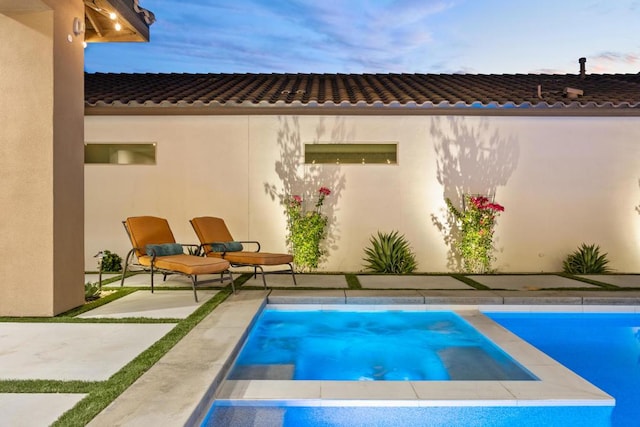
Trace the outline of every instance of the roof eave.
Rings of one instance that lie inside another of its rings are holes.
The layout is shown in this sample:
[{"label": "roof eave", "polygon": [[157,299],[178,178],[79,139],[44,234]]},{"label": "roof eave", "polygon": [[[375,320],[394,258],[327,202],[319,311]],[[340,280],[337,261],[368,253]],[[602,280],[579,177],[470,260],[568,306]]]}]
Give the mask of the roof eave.
[{"label": "roof eave", "polygon": [[[87,31],[85,34],[85,42],[148,42],[150,38],[149,24],[144,20],[143,14],[136,12],[137,2],[130,0],[100,0],[100,6],[104,6],[106,10],[115,12],[121,24],[125,30],[121,31],[107,31],[104,27],[102,33],[98,31],[90,31],[91,24],[101,24],[95,21],[100,17],[89,4],[85,1],[85,17],[87,24]],[[146,12],[152,16],[151,12],[138,8]]]},{"label": "roof eave", "polygon": [[362,116],[409,115],[413,116],[428,115],[485,116],[576,116],[580,117],[591,116],[617,117],[640,116],[640,106],[631,107],[593,106],[583,107],[554,105],[550,106],[520,107],[515,106],[483,108],[456,105],[444,107],[438,106],[409,106],[398,104],[391,106],[370,106],[337,104],[312,106],[299,104],[295,105],[289,104],[249,105],[245,104],[233,105],[219,105],[213,106],[202,104],[198,106],[191,104],[126,104],[114,105],[100,102],[95,105],[85,104],[85,116],[130,116],[169,115],[324,115],[355,115]]}]

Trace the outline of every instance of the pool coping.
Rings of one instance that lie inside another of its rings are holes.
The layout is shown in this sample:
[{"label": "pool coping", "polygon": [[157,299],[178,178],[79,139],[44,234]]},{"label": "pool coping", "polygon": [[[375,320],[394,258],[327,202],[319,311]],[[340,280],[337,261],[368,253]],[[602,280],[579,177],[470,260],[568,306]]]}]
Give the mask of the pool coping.
[{"label": "pool coping", "polygon": [[[334,304],[359,303],[364,309],[367,305],[392,304],[398,309],[401,301],[410,298],[409,306],[425,305],[433,309],[447,307],[463,310],[472,310],[478,306],[487,311],[507,311],[624,312],[640,312],[640,292],[574,291],[484,291],[480,290],[460,291],[391,291],[325,290],[242,290],[226,300],[215,309],[158,362],[89,423],[94,426],[113,425],[143,425],[157,423],[167,425],[200,425],[256,314],[266,303],[289,304]],[[333,401],[320,399],[316,404],[340,404],[344,399]],[[368,402],[384,406],[384,401],[369,400]],[[423,399],[422,404],[428,405],[430,399]],[[484,387],[489,383],[484,380],[480,385]],[[356,401],[349,401],[349,405],[356,405]],[[455,381],[461,387],[463,382]]]}]

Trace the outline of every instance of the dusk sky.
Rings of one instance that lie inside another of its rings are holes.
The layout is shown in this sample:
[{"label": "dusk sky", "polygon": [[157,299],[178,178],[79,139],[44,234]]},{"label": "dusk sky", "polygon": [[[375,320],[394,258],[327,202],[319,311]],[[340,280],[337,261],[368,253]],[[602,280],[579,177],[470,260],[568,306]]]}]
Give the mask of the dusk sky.
[{"label": "dusk sky", "polygon": [[284,73],[521,73],[578,73],[578,57],[587,57],[587,73],[639,73],[640,67],[640,0],[289,0],[139,0],[139,5],[155,13],[156,21],[151,27],[151,43],[92,43],[85,49],[85,68],[87,72]]}]

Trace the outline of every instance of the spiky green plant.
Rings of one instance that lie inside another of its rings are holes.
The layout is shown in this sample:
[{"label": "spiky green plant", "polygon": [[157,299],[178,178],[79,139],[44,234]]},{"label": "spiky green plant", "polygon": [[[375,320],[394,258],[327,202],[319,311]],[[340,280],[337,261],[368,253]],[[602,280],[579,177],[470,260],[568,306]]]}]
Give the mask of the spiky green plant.
[{"label": "spiky green plant", "polygon": [[595,274],[606,273],[610,271],[607,266],[609,262],[606,253],[601,255],[599,246],[594,244],[590,245],[583,243],[576,251],[568,255],[563,264],[563,272],[571,274]]},{"label": "spiky green plant", "polygon": [[407,274],[412,272],[416,269],[417,265],[414,254],[411,249],[409,244],[403,235],[399,235],[398,231],[394,231],[390,233],[382,233],[378,231],[377,236],[370,236],[371,247],[365,249],[365,269],[379,273]]},{"label": "spiky green plant", "polygon": [[85,301],[90,301],[94,300],[98,298],[100,294],[100,289],[98,284],[96,283],[86,282],[85,285]]}]

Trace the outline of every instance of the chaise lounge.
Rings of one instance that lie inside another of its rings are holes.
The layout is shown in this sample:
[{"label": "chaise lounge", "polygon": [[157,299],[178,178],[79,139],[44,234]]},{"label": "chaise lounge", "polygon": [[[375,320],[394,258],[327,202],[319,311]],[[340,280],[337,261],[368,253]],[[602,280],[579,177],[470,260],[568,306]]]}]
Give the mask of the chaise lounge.
[{"label": "chaise lounge", "polygon": [[[292,263],[294,257],[289,254],[260,252],[262,246],[256,241],[234,241],[223,219],[214,217],[195,217],[190,222],[201,244],[200,247],[206,257],[223,259],[229,262],[233,266],[254,268],[254,278],[257,274],[257,270],[260,270],[264,287],[267,288],[264,266],[288,265],[288,269],[278,271],[290,271],[295,286],[297,283]],[[245,245],[250,246],[253,250],[246,250]]]},{"label": "chaise lounge", "polygon": [[198,283],[197,276],[205,274],[220,274],[219,282],[224,280],[224,273],[227,273],[235,294],[235,288],[228,261],[216,258],[206,258],[184,253],[184,247],[192,246],[195,250],[198,245],[182,245],[177,243],[166,219],[150,216],[128,217],[123,224],[133,246],[126,258],[121,283],[123,287],[125,277],[131,258],[134,253],[137,260],[135,264],[151,274],[151,292],[154,292],[154,272],[162,273],[165,279],[168,274],[181,274],[191,278],[195,301],[198,301],[196,289]]}]

